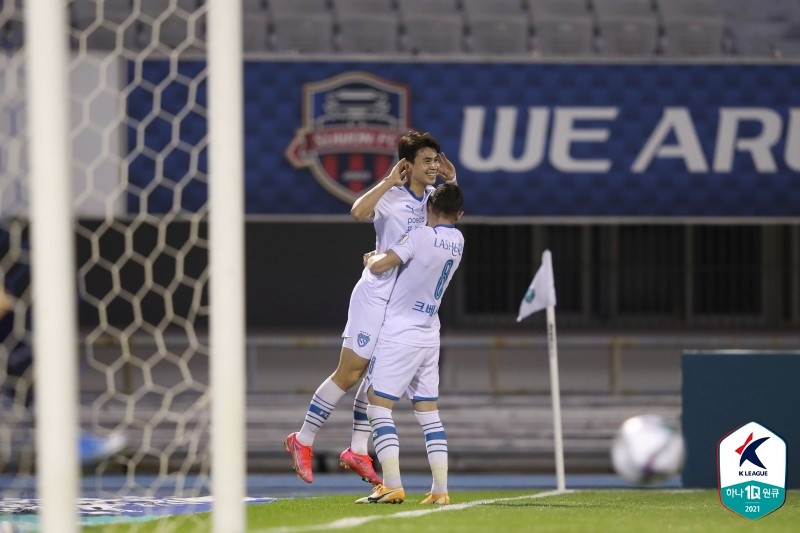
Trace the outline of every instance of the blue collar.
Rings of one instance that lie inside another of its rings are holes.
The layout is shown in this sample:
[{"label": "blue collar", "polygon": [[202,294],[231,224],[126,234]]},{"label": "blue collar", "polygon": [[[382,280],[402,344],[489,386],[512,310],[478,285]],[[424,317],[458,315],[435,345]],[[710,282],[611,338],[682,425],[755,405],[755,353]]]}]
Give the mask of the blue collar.
[{"label": "blue collar", "polygon": [[424,197],[425,188],[424,190],[423,188],[423,194],[420,196],[416,196],[412,190],[410,188],[408,184],[406,184],[402,186],[410,195],[418,201],[422,201]]}]

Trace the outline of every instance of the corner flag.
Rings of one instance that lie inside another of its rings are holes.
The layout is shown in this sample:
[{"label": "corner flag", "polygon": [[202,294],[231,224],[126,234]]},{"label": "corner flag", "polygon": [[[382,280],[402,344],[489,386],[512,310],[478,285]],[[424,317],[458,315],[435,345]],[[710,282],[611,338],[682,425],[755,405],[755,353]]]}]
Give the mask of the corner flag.
[{"label": "corner flag", "polygon": [[546,309],[547,332],[553,413],[555,456],[557,489],[563,492],[566,488],[565,477],[560,394],[555,316],[556,298],[551,254],[549,250],[545,250],[542,255],[542,264],[536,273],[531,284],[522,300],[517,321],[518,322],[538,311]]},{"label": "corner flag", "polygon": [[521,303],[517,320],[519,322],[530,315],[547,307],[556,305],[556,297],[553,274],[551,254],[549,250],[545,250],[542,255],[542,264],[536,273]]}]

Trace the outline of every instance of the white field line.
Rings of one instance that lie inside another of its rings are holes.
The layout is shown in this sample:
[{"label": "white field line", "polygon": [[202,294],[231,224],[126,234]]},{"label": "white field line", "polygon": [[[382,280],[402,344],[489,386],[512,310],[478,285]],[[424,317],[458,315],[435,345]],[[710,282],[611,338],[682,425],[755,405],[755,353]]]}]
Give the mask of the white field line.
[{"label": "white field line", "polygon": [[528,499],[534,499],[560,495],[575,492],[574,490],[554,490],[534,494],[515,497],[480,500],[443,506],[433,505],[424,509],[400,512],[388,515],[380,515],[345,518],[339,519],[329,523],[311,526],[274,528],[255,530],[255,533],[299,533],[311,531],[319,531],[352,528],[372,521],[386,519],[413,518],[439,512],[457,511],[480,505],[493,504],[493,503]]}]

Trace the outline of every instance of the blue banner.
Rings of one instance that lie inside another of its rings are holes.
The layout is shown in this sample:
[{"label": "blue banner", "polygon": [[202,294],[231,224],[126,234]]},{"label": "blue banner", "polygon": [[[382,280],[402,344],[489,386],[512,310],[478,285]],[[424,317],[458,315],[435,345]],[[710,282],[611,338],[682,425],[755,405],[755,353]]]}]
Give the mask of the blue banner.
[{"label": "blue banner", "polygon": [[[244,68],[246,209],[248,215],[347,215],[351,201],[384,175],[394,162],[397,138],[410,129],[429,131],[437,137],[458,171],[459,182],[467,193],[469,216],[514,219],[546,217],[651,217],[667,219],[686,217],[797,217],[800,210],[800,74],[798,65],[683,65],[373,62],[313,62],[247,61]],[[177,209],[197,211],[206,200],[206,120],[205,65],[201,62],[150,61],[129,69],[129,81],[142,80],[128,96],[129,210],[157,213]]]}]

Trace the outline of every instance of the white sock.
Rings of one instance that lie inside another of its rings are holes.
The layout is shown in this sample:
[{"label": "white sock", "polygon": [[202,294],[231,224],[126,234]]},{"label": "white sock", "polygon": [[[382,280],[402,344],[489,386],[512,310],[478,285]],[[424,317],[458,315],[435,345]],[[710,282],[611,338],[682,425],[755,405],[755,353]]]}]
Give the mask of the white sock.
[{"label": "white sock", "polygon": [[328,377],[318,388],[314,394],[309,405],[303,424],[297,435],[297,440],[304,445],[313,445],[314,439],[316,434],[328,419],[335,408],[336,404],[345,393]]},{"label": "white sock", "polygon": [[438,411],[420,412],[415,411],[416,418],[422,428],[424,433],[427,455],[433,478],[431,492],[435,494],[447,494],[448,490],[447,486],[448,474],[448,446],[445,432]]},{"label": "white sock", "polygon": [[367,413],[373,433],[373,444],[382,469],[383,483],[386,487],[395,488],[402,486],[399,463],[399,439],[392,415],[393,410],[368,404]]},{"label": "white sock", "polygon": [[367,413],[368,400],[367,393],[369,387],[365,380],[362,380],[355,397],[353,408],[353,428],[350,447],[353,452],[357,454],[364,455],[368,454],[369,439],[372,432]]}]

